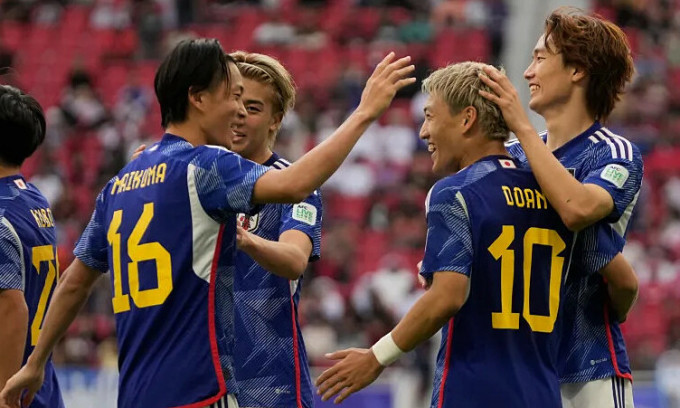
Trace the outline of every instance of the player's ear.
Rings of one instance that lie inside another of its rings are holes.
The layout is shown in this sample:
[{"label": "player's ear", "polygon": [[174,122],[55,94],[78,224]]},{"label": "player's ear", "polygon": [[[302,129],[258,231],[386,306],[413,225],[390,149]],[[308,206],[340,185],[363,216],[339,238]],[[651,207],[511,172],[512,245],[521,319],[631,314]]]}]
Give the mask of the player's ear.
[{"label": "player's ear", "polygon": [[472,106],[467,106],[469,107],[464,108],[461,115],[462,125],[465,133],[474,125],[477,118],[477,113],[476,109]]},{"label": "player's ear", "polygon": [[584,79],[587,75],[586,71],[583,67],[577,66],[573,66],[572,69],[572,81],[574,82],[578,82]]},{"label": "player's ear", "polygon": [[197,91],[199,92],[196,92],[194,87],[190,87],[188,91],[188,100],[189,104],[193,105],[195,108],[202,111],[203,109],[203,104],[204,96],[203,92]]},{"label": "player's ear", "polygon": [[272,115],[272,119],[270,123],[269,130],[270,132],[274,132],[278,130],[280,128],[283,118],[283,112],[278,112]]}]

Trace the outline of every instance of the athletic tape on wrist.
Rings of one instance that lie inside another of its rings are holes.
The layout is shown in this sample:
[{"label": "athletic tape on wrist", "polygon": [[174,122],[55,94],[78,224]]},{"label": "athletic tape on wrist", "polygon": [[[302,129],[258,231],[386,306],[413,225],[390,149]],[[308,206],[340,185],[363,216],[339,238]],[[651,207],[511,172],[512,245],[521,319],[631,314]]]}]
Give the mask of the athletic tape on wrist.
[{"label": "athletic tape on wrist", "polygon": [[371,349],[376,357],[379,363],[383,366],[387,366],[391,364],[401,357],[404,353],[396,344],[393,339],[391,333],[388,333],[372,346]]}]

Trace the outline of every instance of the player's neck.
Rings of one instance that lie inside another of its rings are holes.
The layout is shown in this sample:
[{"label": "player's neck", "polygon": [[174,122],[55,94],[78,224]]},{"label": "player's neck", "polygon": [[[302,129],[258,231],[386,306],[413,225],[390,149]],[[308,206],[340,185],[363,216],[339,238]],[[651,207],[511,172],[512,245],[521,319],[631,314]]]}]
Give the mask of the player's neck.
[{"label": "player's neck", "polygon": [[252,155],[251,155],[247,157],[243,156],[247,159],[250,160],[259,164],[263,164],[267,161],[269,160],[273,153],[268,147],[264,147],[264,148],[259,150]]},{"label": "player's neck", "polygon": [[202,131],[197,126],[193,126],[189,121],[185,121],[185,122],[177,124],[175,123],[169,124],[166,129],[166,133],[169,133],[182,138],[194,146],[199,146],[207,144],[207,139]]},{"label": "player's neck", "polygon": [[500,140],[496,141],[483,140],[482,142],[470,147],[461,159],[460,167],[464,168],[488,156],[503,155],[509,155],[503,141]]},{"label": "player's neck", "polygon": [[595,121],[594,117],[588,113],[587,108],[584,103],[574,103],[573,106],[563,106],[546,113],[544,116],[548,132],[547,143],[548,148],[552,151],[556,150],[588,129]]},{"label": "player's neck", "polygon": [[18,166],[6,166],[0,165],[0,178],[3,178],[16,175],[20,173],[20,167]]}]

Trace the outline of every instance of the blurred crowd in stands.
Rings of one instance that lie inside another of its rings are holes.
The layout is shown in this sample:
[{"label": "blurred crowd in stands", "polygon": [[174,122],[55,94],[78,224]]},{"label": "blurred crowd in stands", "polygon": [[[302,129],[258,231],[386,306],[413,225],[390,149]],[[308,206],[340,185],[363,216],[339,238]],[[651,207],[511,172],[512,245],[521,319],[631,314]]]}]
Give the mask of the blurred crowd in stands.
[{"label": "blurred crowd in stands", "polygon": [[[3,83],[12,83],[35,95],[48,111],[48,142],[23,170],[50,200],[59,228],[61,266],[69,265],[75,240],[86,225],[98,190],[126,162],[137,145],[156,141],[162,133],[159,110],[153,92],[153,77],[159,58],[180,39],[198,36],[217,37],[226,50],[243,49],[271,54],[281,59],[294,75],[298,89],[298,104],[286,118],[275,148],[283,156],[293,160],[331,134],[358,102],[371,66],[390,49],[414,57],[419,79],[446,63],[471,59],[500,64],[509,6],[502,0],[234,0],[5,0],[0,3],[0,64]],[[323,353],[337,348],[369,345],[392,327],[421,293],[415,274],[425,240],[424,199],[434,181],[429,154],[418,138],[424,100],[419,83],[402,91],[388,112],[367,132],[345,165],[324,187],[325,209],[322,256],[306,273],[300,311],[309,356],[315,365],[324,365]],[[680,93],[674,91],[680,88],[680,2],[667,0],[600,0],[594,10],[624,27],[633,48],[637,75],[607,125],[636,143],[645,154],[645,178],[625,253],[637,271],[641,284],[640,299],[624,328],[634,369],[652,369],[680,352],[680,212]],[[102,279],[96,293],[55,354],[55,361],[62,364],[115,366],[115,341],[108,280]],[[420,349],[406,364],[419,368],[429,382],[429,346]]]}]

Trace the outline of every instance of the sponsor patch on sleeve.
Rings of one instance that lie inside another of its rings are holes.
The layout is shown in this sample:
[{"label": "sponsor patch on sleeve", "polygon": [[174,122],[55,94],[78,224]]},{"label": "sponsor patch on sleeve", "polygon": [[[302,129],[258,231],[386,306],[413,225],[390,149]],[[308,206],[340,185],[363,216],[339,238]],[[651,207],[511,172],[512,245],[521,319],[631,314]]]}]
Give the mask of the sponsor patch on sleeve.
[{"label": "sponsor patch on sleeve", "polygon": [[603,170],[600,177],[605,180],[610,182],[619,188],[623,187],[629,176],[629,172],[625,167],[615,164],[609,164]]},{"label": "sponsor patch on sleeve", "polygon": [[314,226],[316,224],[317,216],[317,208],[307,203],[298,203],[293,206],[292,213],[292,219]]}]

